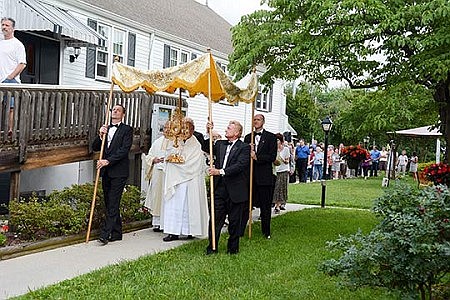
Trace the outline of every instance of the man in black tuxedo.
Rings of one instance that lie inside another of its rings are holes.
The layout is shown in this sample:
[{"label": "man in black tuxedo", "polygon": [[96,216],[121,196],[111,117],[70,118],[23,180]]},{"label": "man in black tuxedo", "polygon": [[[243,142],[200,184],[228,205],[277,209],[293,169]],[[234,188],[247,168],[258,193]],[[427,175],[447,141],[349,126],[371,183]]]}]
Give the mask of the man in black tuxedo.
[{"label": "man in black tuxedo", "polygon": [[111,115],[111,125],[108,126],[104,125],[99,129],[99,136],[93,141],[93,150],[98,152],[101,148],[102,139],[106,138],[103,157],[97,161],[96,169],[101,169],[102,183],[106,212],[106,218],[100,235],[99,242],[105,245],[110,241],[122,240],[122,222],[119,209],[120,201],[129,173],[129,160],[128,155],[132,144],[133,136],[133,131],[131,126],[121,123],[125,113],[125,107],[119,104],[113,107]]},{"label": "man in black tuxedo", "polygon": [[250,159],[250,147],[239,139],[242,134],[242,125],[237,121],[230,121],[225,132],[226,140],[218,140],[214,145],[213,151],[215,159],[214,163],[214,167],[209,169],[209,174],[214,176],[214,190],[215,232],[216,250],[212,250],[212,241],[211,218],[209,224],[209,245],[206,251],[207,254],[216,253],[221,231],[224,225],[226,216],[228,216],[229,227],[228,225],[229,236],[227,248],[227,253],[236,255],[239,251],[239,243],[242,214],[245,206],[248,206],[249,188],[248,186],[249,176],[248,172]]},{"label": "man in black tuxedo", "polygon": [[[271,233],[270,229],[271,215],[271,207],[273,195],[274,179],[273,168],[272,164],[276,160],[277,152],[277,140],[275,134],[268,131],[263,128],[265,121],[265,117],[261,114],[255,114],[253,121],[253,125],[255,129],[253,142],[251,139],[251,134],[247,134],[245,137],[244,142],[251,145],[251,159],[253,159],[253,189],[252,194],[254,203],[260,207],[261,229],[264,236],[269,240]],[[249,212],[247,208],[243,215],[243,221],[241,230],[241,234],[243,237],[249,216]]]}]

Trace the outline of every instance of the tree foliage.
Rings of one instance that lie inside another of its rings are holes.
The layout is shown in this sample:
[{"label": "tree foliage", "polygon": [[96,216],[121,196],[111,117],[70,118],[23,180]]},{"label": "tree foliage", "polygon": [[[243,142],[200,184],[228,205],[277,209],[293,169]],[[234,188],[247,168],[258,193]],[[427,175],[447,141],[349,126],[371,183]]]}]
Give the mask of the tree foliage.
[{"label": "tree foliage", "polygon": [[324,262],[321,269],[330,275],[339,276],[343,284],[353,287],[370,286],[379,286],[402,291],[407,298],[415,299],[414,295],[420,294],[422,299],[431,299],[433,285],[441,283],[449,285],[450,261],[450,193],[446,186],[432,186],[422,190],[418,190],[403,184],[389,190],[375,202],[373,211],[382,220],[368,235],[364,235],[360,232],[349,237],[341,237],[337,240],[329,243],[330,248],[343,252],[341,257]]},{"label": "tree foliage", "polygon": [[[296,89],[295,98],[291,86],[286,89],[287,112],[290,123],[298,133],[298,137],[302,137],[308,140],[314,136],[317,140],[323,140],[323,132],[320,125],[321,119],[328,115],[332,118],[334,125],[329,141],[336,146],[340,143],[349,144],[358,144],[367,136],[379,146],[388,144],[390,138],[386,133],[394,130],[430,125],[434,122],[438,113],[438,109],[428,90],[419,85],[407,83],[375,91],[367,90],[352,90],[348,88],[325,89],[302,82]],[[429,143],[421,140],[420,145],[426,147]],[[402,142],[407,142],[408,149],[413,146],[409,140]],[[415,151],[419,149],[413,147]]]},{"label": "tree foliage", "polygon": [[394,131],[400,129],[430,125],[435,122],[438,114],[437,106],[430,96],[429,91],[420,86],[412,84],[398,84],[400,85],[376,91],[367,91],[353,94],[353,98],[350,105],[340,113],[336,121],[336,127],[342,128],[341,132],[343,141],[355,143],[355,138],[366,136],[370,136],[372,140],[382,141],[387,139],[386,132]]},{"label": "tree foliage", "polygon": [[331,79],[345,81],[351,89],[395,86],[400,84],[411,83],[421,85],[429,90],[435,101],[440,103],[440,120],[448,142],[450,123],[450,76],[450,5],[450,0],[388,1],[375,0],[369,1],[353,0],[262,0],[269,5],[270,10],[261,10],[243,17],[238,25],[233,28],[232,37],[235,51],[230,55],[230,71],[240,76],[245,75],[254,65],[263,64],[267,71],[259,78],[263,84],[270,84],[276,78],[291,80],[302,78],[311,83],[325,84]]},{"label": "tree foliage", "polygon": [[289,122],[297,132],[297,137],[305,139],[307,141],[311,140],[318,132],[319,116],[319,111],[315,101],[315,96],[319,93],[313,86],[306,83],[298,85],[294,96],[294,88],[292,85],[286,88],[285,92],[287,100],[286,107],[286,112],[289,117]]}]

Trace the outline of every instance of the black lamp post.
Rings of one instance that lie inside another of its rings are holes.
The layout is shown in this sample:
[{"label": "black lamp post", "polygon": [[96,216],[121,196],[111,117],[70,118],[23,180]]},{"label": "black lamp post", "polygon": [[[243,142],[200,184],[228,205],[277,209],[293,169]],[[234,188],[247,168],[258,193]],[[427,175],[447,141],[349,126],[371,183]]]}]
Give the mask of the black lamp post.
[{"label": "black lamp post", "polygon": [[325,134],[324,164],[323,169],[323,174],[321,182],[322,188],[321,207],[324,208],[325,206],[326,183],[326,179],[328,179],[327,171],[328,171],[327,161],[328,147],[328,135],[331,130],[332,126],[332,120],[327,116],[321,123],[322,128]]}]

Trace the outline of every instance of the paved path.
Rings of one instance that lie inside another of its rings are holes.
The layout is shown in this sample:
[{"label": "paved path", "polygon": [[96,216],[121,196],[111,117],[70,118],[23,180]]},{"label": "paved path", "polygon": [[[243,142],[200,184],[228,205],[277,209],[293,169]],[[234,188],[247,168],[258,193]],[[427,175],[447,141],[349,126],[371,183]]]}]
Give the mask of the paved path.
[{"label": "paved path", "polygon": [[[163,233],[156,233],[149,229],[141,230],[124,234],[122,241],[112,242],[105,246],[101,246],[97,241],[92,241],[87,244],[83,243],[37,253],[6,260],[0,261],[0,299],[21,295],[33,290],[60,282],[92,271],[116,263],[133,260],[145,255],[152,254],[170,249],[190,241],[182,240],[170,242],[162,242]],[[288,204],[282,213],[299,210],[313,206],[309,206],[294,204]],[[257,209],[253,215],[255,220],[260,214]]]}]

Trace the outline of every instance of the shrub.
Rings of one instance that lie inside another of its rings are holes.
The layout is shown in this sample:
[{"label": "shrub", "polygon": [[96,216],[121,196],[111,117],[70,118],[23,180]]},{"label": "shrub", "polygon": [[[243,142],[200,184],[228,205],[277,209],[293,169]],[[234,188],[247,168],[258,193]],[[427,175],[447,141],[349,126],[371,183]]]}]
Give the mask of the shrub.
[{"label": "shrub", "polygon": [[435,163],[436,162],[421,162],[423,163],[418,163],[418,169],[417,167],[418,172],[421,172],[422,171],[427,167]]},{"label": "shrub", "polygon": [[6,236],[2,233],[0,233],[0,246],[4,246],[5,245],[7,240]]},{"label": "shrub", "polygon": [[[23,240],[37,240],[52,237],[80,233],[87,230],[94,187],[93,183],[92,184],[74,185],[61,191],[55,191],[51,193],[46,201],[40,201],[33,195],[29,201],[22,199],[19,201],[12,201],[9,208],[10,212],[10,218],[9,222],[11,229]],[[122,197],[120,209],[124,223],[147,219],[150,217],[149,212],[142,208],[143,198],[138,187],[132,186],[126,186]],[[91,229],[99,228],[104,215],[104,207],[103,192],[100,184],[97,193],[94,214]]]},{"label": "shrub", "polygon": [[450,259],[450,193],[446,186],[441,185],[428,187],[420,191],[404,184],[397,184],[394,189],[386,190],[383,196],[376,200],[373,210],[382,221],[366,236],[359,232],[349,237],[341,237],[335,241],[327,243],[331,249],[344,252],[341,257],[324,262],[320,268],[330,275],[339,276],[343,284],[353,287],[370,286],[379,286],[399,290],[403,293],[405,297],[412,298],[419,292],[423,300],[427,295],[431,299],[433,285],[441,283],[449,285]]}]

